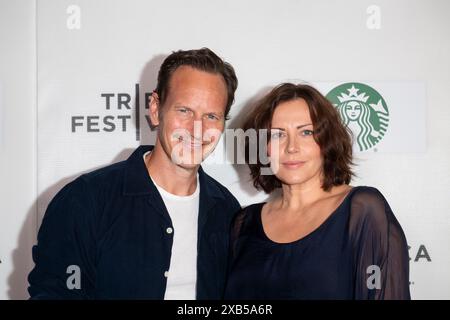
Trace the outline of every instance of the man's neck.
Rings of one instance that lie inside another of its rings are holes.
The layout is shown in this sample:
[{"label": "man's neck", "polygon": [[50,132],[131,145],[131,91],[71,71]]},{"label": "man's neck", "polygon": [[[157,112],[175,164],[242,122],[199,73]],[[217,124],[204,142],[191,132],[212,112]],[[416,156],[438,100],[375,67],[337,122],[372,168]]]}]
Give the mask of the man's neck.
[{"label": "man's neck", "polygon": [[155,183],[171,194],[182,196],[190,195],[194,193],[197,187],[197,174],[199,166],[191,168],[185,168],[173,163],[169,157],[166,154],[158,140],[152,152],[145,157],[145,163],[149,174]]}]

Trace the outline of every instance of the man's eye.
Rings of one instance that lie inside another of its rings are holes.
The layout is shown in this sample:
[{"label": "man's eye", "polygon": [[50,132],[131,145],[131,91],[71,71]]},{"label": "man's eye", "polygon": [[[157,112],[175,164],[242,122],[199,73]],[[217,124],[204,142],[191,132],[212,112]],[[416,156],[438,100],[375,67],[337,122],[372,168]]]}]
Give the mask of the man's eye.
[{"label": "man's eye", "polygon": [[210,120],[218,120],[219,118],[213,114],[209,114],[208,116],[207,114],[207,118]]},{"label": "man's eye", "polygon": [[179,113],[183,116],[188,116],[193,112],[189,109],[185,108],[178,108],[177,111]]}]

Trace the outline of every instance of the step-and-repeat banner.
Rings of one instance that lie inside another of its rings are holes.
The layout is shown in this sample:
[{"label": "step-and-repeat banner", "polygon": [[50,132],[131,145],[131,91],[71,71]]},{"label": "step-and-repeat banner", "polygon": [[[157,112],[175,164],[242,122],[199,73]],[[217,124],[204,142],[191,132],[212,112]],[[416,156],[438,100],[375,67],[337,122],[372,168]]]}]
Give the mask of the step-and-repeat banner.
[{"label": "step-and-repeat banner", "polygon": [[[227,128],[235,128],[253,102],[275,85],[285,81],[311,83],[332,101],[355,135],[354,146],[357,178],[351,184],[376,186],[384,194],[405,231],[409,246],[412,297],[416,299],[450,298],[450,220],[448,161],[450,154],[449,144],[433,126],[442,117],[449,117],[442,104],[447,102],[447,94],[441,92],[450,79],[437,66],[448,58],[434,50],[448,50],[439,38],[449,24],[439,20],[445,1],[370,1],[352,0],[342,1],[241,1],[205,0],[185,1],[39,0],[37,4],[38,162],[38,226],[51,198],[66,184],[81,174],[127,158],[137,145],[154,143],[155,133],[150,130],[148,114],[148,96],[155,87],[157,72],[163,59],[174,50],[209,47],[234,66],[239,80],[239,86]],[[204,164],[205,170],[222,183],[235,195],[243,206],[266,199],[266,194],[253,190],[245,165],[235,164],[228,160],[224,134],[216,151]],[[350,103],[359,107],[352,114],[346,106]]]}]

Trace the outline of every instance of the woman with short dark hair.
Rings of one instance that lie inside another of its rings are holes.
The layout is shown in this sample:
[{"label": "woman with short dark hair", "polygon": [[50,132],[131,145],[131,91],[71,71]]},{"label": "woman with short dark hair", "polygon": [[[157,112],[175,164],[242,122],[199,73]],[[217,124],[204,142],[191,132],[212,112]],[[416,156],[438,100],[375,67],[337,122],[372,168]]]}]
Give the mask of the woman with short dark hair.
[{"label": "woman with short dark hair", "polygon": [[[355,187],[349,186],[352,175],[352,145],[350,132],[343,124],[337,111],[325,97],[310,85],[285,83],[276,87],[259,102],[254,110],[247,116],[243,130],[257,130],[257,141],[246,142],[246,156],[254,186],[269,194],[281,187],[281,195],[272,197],[270,201],[251,205],[241,210],[235,219],[231,229],[229,269],[225,299],[410,299],[409,284],[409,263],[406,239],[402,229],[383,195],[376,188],[365,186]],[[267,132],[267,143],[260,146],[261,132]],[[260,154],[267,155],[269,161],[262,161]]]}]

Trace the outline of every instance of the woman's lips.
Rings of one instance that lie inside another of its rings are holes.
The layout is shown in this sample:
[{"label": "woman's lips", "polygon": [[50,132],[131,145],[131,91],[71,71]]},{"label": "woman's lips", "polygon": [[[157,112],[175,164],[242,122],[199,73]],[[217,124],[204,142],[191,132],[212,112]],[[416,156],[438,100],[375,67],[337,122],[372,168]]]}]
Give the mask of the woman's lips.
[{"label": "woman's lips", "polygon": [[287,162],[282,162],[282,165],[287,168],[290,169],[295,169],[301,167],[306,162],[302,161],[285,161]]}]

